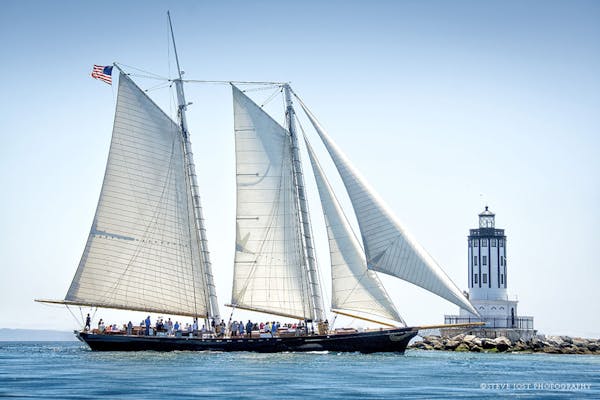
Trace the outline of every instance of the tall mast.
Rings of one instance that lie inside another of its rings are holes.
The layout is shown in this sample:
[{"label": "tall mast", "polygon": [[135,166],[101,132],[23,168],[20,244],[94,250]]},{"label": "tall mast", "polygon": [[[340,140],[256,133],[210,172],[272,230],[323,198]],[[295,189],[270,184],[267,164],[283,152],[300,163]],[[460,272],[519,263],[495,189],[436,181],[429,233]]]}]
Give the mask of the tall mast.
[{"label": "tall mast", "polygon": [[170,14],[171,13],[167,12],[174,50],[178,75],[178,79],[174,80],[177,94],[178,104],[178,117],[181,130],[184,140],[184,149],[187,173],[190,180],[191,187],[196,229],[199,238],[201,259],[203,266],[203,270],[208,290],[208,302],[209,318],[213,318],[218,324],[220,316],[210,259],[208,248],[205,224],[200,198],[190,138],[185,113],[188,105],[185,100],[182,77],[182,73],[179,62]]},{"label": "tall mast", "polygon": [[305,187],[299,151],[298,140],[295,125],[295,113],[293,106],[290,87],[287,83],[284,88],[286,103],[286,120],[291,139],[292,147],[292,156],[295,186],[300,209],[300,222],[305,254],[304,253],[307,271],[310,297],[314,315],[315,321],[322,321],[325,319],[324,312],[324,308],[313,242],[308,206],[305,194]]}]

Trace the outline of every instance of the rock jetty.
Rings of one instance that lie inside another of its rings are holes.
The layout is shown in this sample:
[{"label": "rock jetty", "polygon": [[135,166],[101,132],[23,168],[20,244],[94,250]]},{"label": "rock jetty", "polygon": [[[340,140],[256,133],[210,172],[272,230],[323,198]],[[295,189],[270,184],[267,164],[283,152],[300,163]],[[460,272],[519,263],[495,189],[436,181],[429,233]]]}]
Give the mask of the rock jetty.
[{"label": "rock jetty", "polygon": [[596,354],[600,355],[600,339],[594,339],[574,338],[566,336],[547,336],[539,335],[530,339],[525,340],[521,339],[514,341],[502,336],[493,339],[489,338],[481,338],[471,334],[460,334],[452,337],[436,336],[426,336],[420,341],[416,341],[409,345],[409,348],[428,350],[436,350],[466,352],[528,352],[558,354]]}]

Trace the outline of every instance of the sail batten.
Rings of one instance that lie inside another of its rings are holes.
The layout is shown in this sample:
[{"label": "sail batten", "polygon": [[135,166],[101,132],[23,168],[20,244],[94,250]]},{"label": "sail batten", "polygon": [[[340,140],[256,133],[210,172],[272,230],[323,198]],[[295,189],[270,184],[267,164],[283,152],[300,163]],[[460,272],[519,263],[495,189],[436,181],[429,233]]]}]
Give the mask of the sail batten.
[{"label": "sail batten", "polygon": [[304,103],[299,99],[300,104],[323,142],[339,173],[350,198],[359,226],[369,269],[394,276],[419,286],[477,315],[477,311],[434,260],[402,226],[395,216],[376,193],[352,165],[346,156],[325,131]]},{"label": "sail batten", "polygon": [[233,85],[235,133],[237,202],[236,209],[236,233],[234,275],[231,303],[238,307],[276,314],[313,319],[313,314],[309,296],[308,278],[304,266],[304,253],[298,216],[299,210],[294,187],[294,174],[289,133],[238,89]]},{"label": "sail batten", "polygon": [[101,194],[85,248],[75,276],[65,298],[66,303],[112,308],[195,316],[207,316],[207,298],[198,238],[195,228],[191,191],[186,174],[183,139],[179,127],[141,90],[125,75],[121,73],[111,144]]},{"label": "sail batten", "polygon": [[398,321],[398,325],[406,326],[387,294],[375,272],[368,269],[366,263],[364,254],[356,237],[353,232],[308,140],[304,137],[317,186],[326,223],[330,251],[332,286],[332,309],[362,313],[389,320]]}]

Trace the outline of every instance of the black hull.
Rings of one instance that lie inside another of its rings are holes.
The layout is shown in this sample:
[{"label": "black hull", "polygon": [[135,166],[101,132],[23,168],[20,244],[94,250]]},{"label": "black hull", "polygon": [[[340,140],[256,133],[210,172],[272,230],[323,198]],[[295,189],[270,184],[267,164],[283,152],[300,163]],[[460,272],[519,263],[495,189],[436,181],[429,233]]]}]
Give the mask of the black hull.
[{"label": "black hull", "polygon": [[266,353],[287,352],[325,351],[340,352],[359,352],[364,353],[387,352],[403,353],[411,339],[418,333],[411,328],[399,328],[395,329],[347,334],[311,336],[261,338],[241,338],[203,339],[196,337],[140,336],[95,334],[83,332],[76,332],[77,337],[95,351],[143,351],[147,350],[160,351],[246,351]]}]

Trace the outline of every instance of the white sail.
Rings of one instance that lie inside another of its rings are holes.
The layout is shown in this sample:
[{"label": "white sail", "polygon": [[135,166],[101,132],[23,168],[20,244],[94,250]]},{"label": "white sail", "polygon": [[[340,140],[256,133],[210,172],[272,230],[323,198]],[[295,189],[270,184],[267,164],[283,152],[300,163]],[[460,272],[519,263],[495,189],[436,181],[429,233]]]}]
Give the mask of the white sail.
[{"label": "white sail", "polygon": [[433,259],[402,226],[395,216],[375,192],[360,175],[340,149],[327,134],[313,115],[299,98],[300,104],[324,143],[339,172],[351,200],[359,225],[367,259],[367,264],[370,269],[397,277],[421,287],[477,315],[477,312],[460,290],[451,280]]},{"label": "white sail", "polygon": [[238,89],[233,85],[236,156],[237,210],[237,229],[232,306],[242,308],[298,318],[314,318],[309,299],[309,291],[300,233],[298,204],[295,193],[290,140],[288,132]]},{"label": "white sail", "polygon": [[165,114],[125,75],[121,73],[112,138],[102,189],[93,223],[82,258],[65,300],[77,304],[195,316],[207,316],[207,293],[199,251],[199,241],[194,222],[194,215],[190,187],[185,171],[183,140],[177,125]]},{"label": "white sail", "polygon": [[375,272],[367,268],[364,254],[357,239],[352,230],[306,137],[305,141],[317,185],[326,222],[330,250],[332,283],[332,309],[356,312],[370,316],[396,321],[401,325],[406,326],[387,294]]}]

